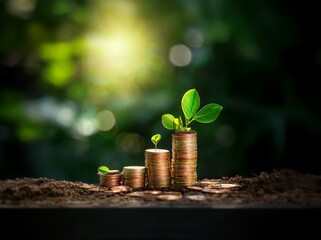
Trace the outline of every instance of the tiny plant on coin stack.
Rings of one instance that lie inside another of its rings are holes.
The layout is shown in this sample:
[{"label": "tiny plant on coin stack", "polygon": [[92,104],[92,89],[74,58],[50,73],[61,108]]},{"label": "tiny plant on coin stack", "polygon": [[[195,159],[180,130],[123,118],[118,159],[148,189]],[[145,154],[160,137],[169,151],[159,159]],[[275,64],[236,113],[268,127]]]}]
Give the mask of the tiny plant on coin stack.
[{"label": "tiny plant on coin stack", "polygon": [[98,174],[100,182],[100,187],[105,187],[110,188],[116,186],[118,186],[122,184],[122,174],[117,170],[111,170],[106,166],[99,166],[97,175]]},{"label": "tiny plant on coin stack", "polygon": [[190,124],[194,121],[201,123],[209,123],[215,121],[223,108],[222,106],[216,103],[209,103],[199,110],[200,106],[200,97],[196,89],[189,89],[183,96],[181,100],[181,106],[184,117],[184,122],[181,116],[176,117],[171,114],[164,114],[161,119],[163,125],[166,129],[173,130],[172,137],[172,147],[171,176],[173,184],[184,186],[190,186],[195,184],[197,180],[197,158],[198,154],[197,147],[197,135],[196,131],[191,129]]},{"label": "tiny plant on coin stack", "polygon": [[160,134],[156,134],[151,137],[152,144],[153,143],[155,147],[156,148],[150,149],[146,149],[145,152],[145,165],[147,172],[147,174],[148,186],[154,188],[169,187],[171,182],[170,181],[170,151],[165,149],[159,149],[158,150],[157,145],[161,139],[161,135]]},{"label": "tiny plant on coin stack", "polygon": [[155,146],[155,150],[157,150],[157,145],[158,143],[161,139],[161,134],[156,134],[152,136],[151,139],[152,142]]}]

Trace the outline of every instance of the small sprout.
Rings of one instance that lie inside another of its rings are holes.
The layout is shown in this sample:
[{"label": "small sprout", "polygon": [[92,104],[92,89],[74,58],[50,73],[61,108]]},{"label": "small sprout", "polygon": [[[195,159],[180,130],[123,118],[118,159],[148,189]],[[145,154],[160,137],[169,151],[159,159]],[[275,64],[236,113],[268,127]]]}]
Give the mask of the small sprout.
[{"label": "small sprout", "polygon": [[151,139],[151,140],[155,146],[155,150],[157,150],[157,145],[158,143],[161,139],[161,134],[156,134],[152,136]]},{"label": "small sprout", "polygon": [[190,89],[184,94],[181,100],[181,106],[184,116],[184,123],[180,115],[177,119],[171,114],[166,114],[162,115],[162,123],[165,128],[170,130],[181,131],[191,131],[191,127],[188,126],[194,121],[201,123],[210,123],[216,120],[223,108],[220,104],[212,103],[206,105],[200,109],[200,97],[196,89]]},{"label": "small sprout", "polygon": [[100,166],[98,169],[98,174],[108,174],[109,172],[110,171],[108,167],[104,166]]}]

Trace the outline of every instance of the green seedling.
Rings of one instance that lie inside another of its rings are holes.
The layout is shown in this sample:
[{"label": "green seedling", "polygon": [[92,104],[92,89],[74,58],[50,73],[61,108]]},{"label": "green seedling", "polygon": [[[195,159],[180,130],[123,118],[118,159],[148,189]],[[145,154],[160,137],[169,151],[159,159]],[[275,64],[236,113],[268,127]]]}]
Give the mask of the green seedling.
[{"label": "green seedling", "polygon": [[108,174],[110,170],[109,169],[107,166],[101,166],[99,167],[98,168],[98,174],[103,175],[104,174]]},{"label": "green seedling", "polygon": [[155,146],[155,150],[157,150],[157,145],[158,143],[161,139],[161,134],[156,134],[152,136],[151,139],[152,142]]},{"label": "green seedling", "polygon": [[220,104],[212,103],[206,105],[199,110],[200,106],[200,97],[196,89],[189,89],[183,96],[181,102],[181,106],[184,116],[184,123],[181,116],[175,117],[171,114],[166,114],[162,115],[162,123],[165,128],[170,130],[181,131],[190,131],[191,129],[190,124],[194,121],[201,123],[209,123],[215,121],[223,108]]}]

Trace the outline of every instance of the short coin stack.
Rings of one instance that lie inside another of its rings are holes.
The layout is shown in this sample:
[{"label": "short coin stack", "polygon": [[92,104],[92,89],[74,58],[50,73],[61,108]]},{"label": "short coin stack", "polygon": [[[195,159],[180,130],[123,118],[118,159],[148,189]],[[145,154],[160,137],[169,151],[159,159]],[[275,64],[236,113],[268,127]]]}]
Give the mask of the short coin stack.
[{"label": "short coin stack", "polygon": [[122,185],[122,173],[121,173],[117,170],[111,170],[107,173],[109,174],[99,174],[100,180],[100,186],[102,187],[106,187],[110,188],[115,186],[119,186]]},{"label": "short coin stack", "polygon": [[148,185],[150,187],[158,188],[165,187],[169,187],[171,183],[170,172],[170,153],[168,150],[164,149],[146,149],[145,152],[145,166],[147,171]]},{"label": "short coin stack", "polygon": [[141,188],[145,186],[145,167],[143,166],[124,166],[122,174],[123,172],[124,184],[125,186],[129,186],[133,188]]},{"label": "short coin stack", "polygon": [[185,186],[190,186],[195,184],[197,180],[197,134],[194,130],[190,132],[176,132],[172,134],[172,161],[171,166],[172,184],[176,185]]}]

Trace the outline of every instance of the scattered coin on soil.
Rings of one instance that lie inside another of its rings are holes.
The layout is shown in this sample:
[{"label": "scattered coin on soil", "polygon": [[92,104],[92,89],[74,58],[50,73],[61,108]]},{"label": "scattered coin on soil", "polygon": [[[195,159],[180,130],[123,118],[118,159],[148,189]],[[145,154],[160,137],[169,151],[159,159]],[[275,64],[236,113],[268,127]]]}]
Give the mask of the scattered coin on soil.
[{"label": "scattered coin on soil", "polygon": [[162,191],[154,190],[145,190],[144,193],[150,195],[158,195],[162,193]]},{"label": "scattered coin on soil", "polygon": [[194,186],[185,187],[187,188],[187,189],[195,191],[201,191],[204,189],[202,187]]},{"label": "scattered coin on soil", "polygon": [[199,183],[203,184],[212,185],[216,185],[221,183],[218,181],[203,180],[201,181],[199,181]]},{"label": "scattered coin on soil", "polygon": [[196,195],[189,195],[185,196],[186,199],[196,201],[202,201],[206,199],[206,197],[202,194],[198,194]]},{"label": "scattered coin on soil", "polygon": [[120,185],[119,186],[115,186],[111,188],[112,191],[119,192],[117,191],[122,192],[128,192],[132,191],[132,187]]},{"label": "scattered coin on soil", "polygon": [[92,187],[88,189],[89,191],[94,192],[99,192],[99,187],[95,186],[96,187]]},{"label": "scattered coin on soil", "polygon": [[116,189],[114,190],[109,189],[111,188],[105,187],[98,187],[98,191],[100,192],[113,193],[120,193],[121,191]]},{"label": "scattered coin on soil", "polygon": [[161,194],[156,197],[156,198],[160,200],[169,201],[173,201],[178,200],[182,198],[182,195],[170,194]]},{"label": "scattered coin on soil", "polygon": [[225,189],[221,189],[207,188],[207,187],[203,189],[202,192],[207,193],[209,193],[216,194],[229,192],[229,190]]},{"label": "scattered coin on soil", "polygon": [[232,188],[236,188],[241,186],[238,184],[221,183],[219,183],[219,184],[211,186],[211,188],[225,188],[223,189]]},{"label": "scattered coin on soil", "polygon": [[127,196],[134,197],[144,197],[147,195],[143,192],[139,191],[135,192],[133,192],[126,194]]},{"label": "scattered coin on soil", "polygon": [[92,184],[82,183],[75,183],[74,185],[78,186],[84,189],[92,189],[90,188],[98,187]]}]

